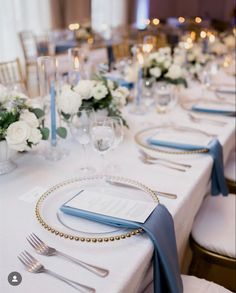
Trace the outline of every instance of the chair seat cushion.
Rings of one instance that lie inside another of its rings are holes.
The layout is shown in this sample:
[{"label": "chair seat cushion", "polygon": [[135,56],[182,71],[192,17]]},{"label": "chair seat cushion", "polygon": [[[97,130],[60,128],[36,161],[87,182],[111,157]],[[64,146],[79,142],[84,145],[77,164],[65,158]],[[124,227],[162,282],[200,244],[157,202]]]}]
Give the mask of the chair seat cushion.
[{"label": "chair seat cushion", "polygon": [[[184,287],[183,293],[230,293],[231,291],[219,285],[212,282],[206,281],[208,280],[198,278],[193,276],[183,275],[181,275],[183,283],[183,287]],[[153,282],[141,293],[153,293]]]},{"label": "chair seat cushion", "polygon": [[216,196],[207,196],[204,201],[194,221],[192,232],[192,237],[198,244],[206,249],[219,254],[222,255],[235,258],[236,257],[235,236],[235,229],[236,201],[236,197],[234,194],[230,194],[224,198],[222,195]]},{"label": "chair seat cushion", "polygon": [[231,181],[235,182],[236,180],[236,161],[235,163],[236,158],[236,154],[235,149],[230,155],[228,160],[227,161],[224,172],[225,174],[225,178]]}]

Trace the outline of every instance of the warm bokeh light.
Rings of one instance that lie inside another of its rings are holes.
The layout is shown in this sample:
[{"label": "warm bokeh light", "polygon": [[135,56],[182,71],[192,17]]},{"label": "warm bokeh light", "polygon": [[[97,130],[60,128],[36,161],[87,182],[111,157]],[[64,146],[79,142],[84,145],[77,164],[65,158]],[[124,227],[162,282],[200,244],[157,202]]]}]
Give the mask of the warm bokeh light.
[{"label": "warm bokeh light", "polygon": [[143,22],[148,26],[150,23],[150,19],[147,19]]},{"label": "warm bokeh light", "polygon": [[158,25],[160,22],[161,21],[157,18],[154,18],[152,21],[154,25]]},{"label": "warm bokeh light", "polygon": [[206,39],[207,33],[205,31],[201,31],[200,33],[200,37],[204,39],[205,37]]},{"label": "warm bokeh light", "polygon": [[78,30],[80,27],[79,23],[73,23],[68,26],[69,30],[73,30],[71,31],[75,30]]},{"label": "warm bokeh light", "polygon": [[190,34],[190,38],[194,41],[196,38],[196,32],[192,31]]},{"label": "warm bokeh light", "polygon": [[236,27],[234,27],[232,31],[233,31],[234,36],[236,37]]},{"label": "warm bokeh light", "polygon": [[197,23],[201,23],[202,21],[203,20],[199,17],[195,17],[195,22]]},{"label": "warm bokeh light", "polygon": [[215,42],[215,36],[212,34],[209,35],[209,40],[211,43]]},{"label": "warm bokeh light", "polygon": [[185,18],[183,17],[179,17],[178,20],[180,23],[184,23],[185,22]]},{"label": "warm bokeh light", "polygon": [[153,45],[151,44],[143,44],[143,45],[142,49],[144,53],[150,53],[153,49]]}]

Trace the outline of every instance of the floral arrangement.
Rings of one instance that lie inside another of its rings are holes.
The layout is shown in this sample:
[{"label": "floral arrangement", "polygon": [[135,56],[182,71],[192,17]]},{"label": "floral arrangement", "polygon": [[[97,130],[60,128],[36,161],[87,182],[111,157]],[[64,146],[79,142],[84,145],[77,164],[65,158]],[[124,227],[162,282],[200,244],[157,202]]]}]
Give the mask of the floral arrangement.
[{"label": "floral arrangement", "polygon": [[103,76],[96,76],[94,80],[80,80],[77,85],[73,87],[69,85],[64,85],[61,90],[57,98],[57,105],[60,112],[63,118],[67,121],[69,121],[72,115],[76,114],[80,108],[92,108],[96,111],[106,109],[108,116],[117,116],[121,118],[126,126],[128,125],[122,116],[121,109],[126,105],[127,99],[129,95],[129,91],[127,88],[120,86],[115,82],[108,79]]},{"label": "floral arrangement", "polygon": [[42,127],[40,118],[43,117],[44,113],[41,109],[37,108],[33,108],[29,105],[28,101],[28,97],[21,93],[16,92],[12,91],[8,91],[4,86],[0,85],[0,141],[6,140],[9,148],[18,151],[23,151],[28,150],[33,146],[38,144],[44,137],[45,129]]},{"label": "floral arrangement", "polygon": [[223,42],[229,50],[235,49],[236,45],[236,39],[234,35],[232,34],[227,34],[229,35],[225,35],[222,40]]},{"label": "floral arrangement", "polygon": [[91,36],[92,38],[92,30],[90,24],[83,24],[85,25],[80,25],[79,30],[78,28],[75,32],[75,36],[77,41],[87,41]]},{"label": "floral arrangement", "polygon": [[171,54],[171,49],[168,47],[164,47],[166,48],[161,48],[157,51],[149,54],[149,56],[144,60],[143,69],[143,77],[145,78],[154,77],[158,81],[166,81],[175,84],[183,84],[187,88],[186,75],[186,70],[182,66],[183,59]]},{"label": "floral arrangement", "polygon": [[202,70],[205,65],[211,60],[212,60],[212,56],[210,54],[204,53],[203,52],[201,44],[194,44],[191,48],[187,50],[186,56],[187,62],[187,70],[192,74],[197,77],[198,75]]}]

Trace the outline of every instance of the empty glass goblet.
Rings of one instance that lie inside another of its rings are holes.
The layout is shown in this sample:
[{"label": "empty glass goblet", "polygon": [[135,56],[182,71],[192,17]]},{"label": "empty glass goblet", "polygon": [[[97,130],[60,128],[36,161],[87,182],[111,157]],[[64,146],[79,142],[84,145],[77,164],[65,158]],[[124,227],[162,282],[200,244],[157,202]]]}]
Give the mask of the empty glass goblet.
[{"label": "empty glass goblet", "polygon": [[108,117],[98,117],[94,116],[90,123],[90,131],[91,143],[94,150],[99,153],[102,158],[102,163],[101,174],[105,173],[104,172],[104,157],[107,152],[111,149],[113,145],[115,140],[115,136],[113,124],[114,123],[112,119]]},{"label": "empty glass goblet", "polygon": [[168,112],[175,104],[176,100],[176,95],[174,86],[168,83],[162,82],[160,82],[156,84],[154,92],[155,93],[156,107],[158,113],[164,114]]},{"label": "empty glass goblet", "polygon": [[94,171],[94,170],[95,169],[88,165],[87,148],[90,142],[90,136],[89,132],[90,128],[90,121],[92,118],[94,114],[94,110],[90,108],[83,108],[85,109],[81,109],[72,117],[70,126],[70,130],[72,135],[77,142],[82,146],[84,154],[83,156],[84,160],[84,166],[81,166],[80,169],[83,173],[90,173]]}]

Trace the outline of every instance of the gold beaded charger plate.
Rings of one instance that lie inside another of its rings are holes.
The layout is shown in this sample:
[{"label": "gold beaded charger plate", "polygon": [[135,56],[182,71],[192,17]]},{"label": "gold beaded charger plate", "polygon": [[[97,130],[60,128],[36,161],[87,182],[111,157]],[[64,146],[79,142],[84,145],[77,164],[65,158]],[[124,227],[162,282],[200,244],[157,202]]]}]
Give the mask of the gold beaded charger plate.
[{"label": "gold beaded charger plate", "polygon": [[159,200],[155,192],[148,187],[137,181],[122,177],[119,177],[106,175],[104,176],[95,176],[81,177],[67,180],[52,187],[41,196],[37,202],[35,210],[36,217],[39,222],[48,232],[66,239],[78,241],[95,243],[100,242],[108,242],[127,238],[141,233],[143,229],[137,229],[133,230],[129,229],[123,229],[98,223],[81,218],[65,214],[60,211],[60,207],[74,196],[81,190],[86,190],[104,193],[116,197],[120,197],[144,201],[153,201],[158,203]]},{"label": "gold beaded charger plate", "polygon": [[167,155],[192,155],[209,152],[207,148],[198,149],[198,148],[191,150],[180,150],[168,147],[158,146],[151,144],[147,141],[150,138],[155,136],[158,140],[158,136],[166,135],[173,138],[172,142],[175,142],[175,137],[179,136],[183,136],[185,140],[183,143],[193,144],[198,145],[202,145],[204,141],[212,139],[215,135],[209,133],[201,130],[189,127],[172,125],[168,125],[156,126],[150,127],[142,130],[135,134],[135,142],[142,147],[158,152],[164,156]]}]

